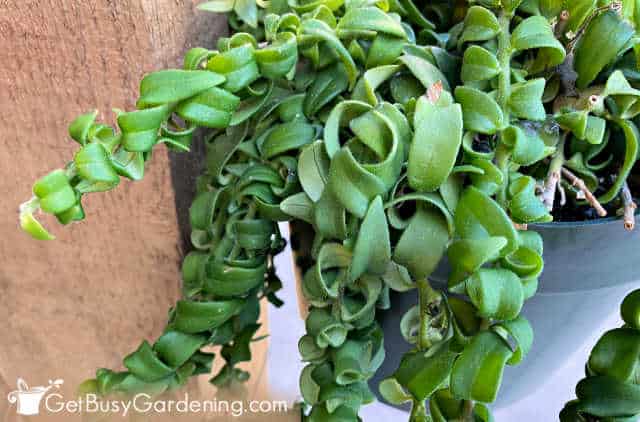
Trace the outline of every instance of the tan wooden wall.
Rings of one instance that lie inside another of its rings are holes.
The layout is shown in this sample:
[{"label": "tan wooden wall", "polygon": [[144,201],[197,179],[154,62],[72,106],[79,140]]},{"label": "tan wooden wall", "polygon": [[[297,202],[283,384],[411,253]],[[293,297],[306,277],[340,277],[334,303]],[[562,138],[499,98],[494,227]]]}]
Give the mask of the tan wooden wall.
[{"label": "tan wooden wall", "polygon": [[[195,10],[196,0],[0,0],[0,271],[0,419],[8,421],[18,420],[4,397],[14,388],[18,376],[37,386],[53,378],[64,378],[67,394],[98,367],[120,368],[122,357],[134,349],[142,338],[153,339],[163,330],[167,309],[179,295],[180,243],[167,155],[163,148],[158,148],[142,182],[124,182],[113,192],[89,195],[84,202],[88,220],[64,229],[51,220],[45,220],[58,239],[44,243],[30,239],[18,229],[17,205],[30,197],[32,181],[69,160],[78,146],[67,137],[67,123],[78,114],[98,107],[101,118],[113,123],[112,107],[132,108],[142,74],[155,69],[180,66],[183,52],[196,45],[213,46],[216,36],[227,30],[224,18]],[[264,342],[257,346],[257,367],[251,391],[257,392],[260,379],[264,380]]]}]

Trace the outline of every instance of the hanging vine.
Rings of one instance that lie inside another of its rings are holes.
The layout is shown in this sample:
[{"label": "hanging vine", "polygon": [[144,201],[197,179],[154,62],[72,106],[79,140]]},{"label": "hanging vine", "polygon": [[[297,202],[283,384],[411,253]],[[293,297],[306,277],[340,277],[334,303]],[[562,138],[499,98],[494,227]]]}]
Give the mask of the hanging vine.
[{"label": "hanging vine", "polygon": [[[632,169],[638,157],[638,131],[634,122],[640,111],[637,62],[636,9],[616,2],[460,1],[437,1],[423,7],[408,1],[339,0],[248,2],[217,0],[201,4],[201,9],[228,13],[233,36],[220,39],[216,50],[194,48],[185,55],[184,68],[159,71],[144,76],[134,112],[117,111],[117,128],[96,122],[97,111],[78,117],[69,127],[69,135],[81,146],[71,163],[35,182],[33,198],[21,206],[21,227],[38,239],[53,238],[33,216],[38,209],[53,215],[64,225],[85,218],[81,202],[85,194],[114,189],[122,178],[140,180],[155,145],[162,143],[175,150],[188,151],[196,128],[208,128],[206,170],[198,180],[197,195],[190,210],[192,251],[182,265],[183,297],[171,311],[166,329],[153,345],[146,342],[124,359],[124,372],[101,369],[83,388],[101,393],[145,391],[158,393],[184,384],[189,376],[210,372],[213,355],[201,351],[205,346],[220,345],[225,365],[211,381],[220,387],[249,378],[236,364],[250,359],[262,298],[279,305],[276,293],[280,286],[272,260],[285,246],[276,222],[293,220],[304,222],[315,237],[301,286],[310,306],[299,348],[305,366],[299,381],[310,421],[356,421],[360,406],[375,400],[367,382],[384,360],[383,333],[375,318],[378,311],[389,308],[389,291],[417,290],[419,301],[403,318],[400,330],[415,349],[406,354],[396,372],[380,384],[380,393],[392,404],[412,403],[411,421],[491,421],[488,405],[496,399],[505,366],[521,363],[533,344],[532,327],[520,313],[525,300],[535,295],[543,266],[543,241],[532,226],[569,215],[590,218],[593,209],[600,216],[620,210],[628,229],[633,228],[634,212]],[[428,279],[445,255],[451,268],[447,286],[432,285]]]}]

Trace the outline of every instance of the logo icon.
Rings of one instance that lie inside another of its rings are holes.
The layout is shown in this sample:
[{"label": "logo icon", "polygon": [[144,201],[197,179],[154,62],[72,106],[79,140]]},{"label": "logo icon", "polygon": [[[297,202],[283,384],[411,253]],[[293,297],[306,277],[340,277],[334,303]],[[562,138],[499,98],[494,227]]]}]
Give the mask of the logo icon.
[{"label": "logo icon", "polygon": [[8,401],[13,404],[17,402],[17,414],[22,415],[39,415],[40,402],[47,392],[53,388],[59,388],[65,382],[61,379],[49,380],[49,386],[38,386],[30,388],[22,378],[17,378],[17,389],[8,394]]}]

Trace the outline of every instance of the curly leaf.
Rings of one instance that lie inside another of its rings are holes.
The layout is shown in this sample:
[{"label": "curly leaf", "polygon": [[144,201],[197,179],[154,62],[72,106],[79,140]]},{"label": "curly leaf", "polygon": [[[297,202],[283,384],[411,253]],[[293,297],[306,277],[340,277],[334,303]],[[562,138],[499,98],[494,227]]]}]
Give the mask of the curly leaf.
[{"label": "curly leaf", "polygon": [[467,84],[471,82],[475,82],[489,80],[497,76],[501,72],[499,63],[495,55],[482,47],[475,45],[468,47],[465,51],[462,64],[461,77],[463,83]]},{"label": "curly leaf", "polygon": [[547,19],[541,16],[532,16],[522,21],[513,31],[511,37],[511,45],[517,51],[521,51],[533,49],[539,49],[537,61],[535,66],[537,70],[549,68],[558,65],[564,61],[566,54],[563,46],[554,36],[552,28]]},{"label": "curly leaf", "polygon": [[575,69],[578,74],[577,87],[583,89],[589,85],[605,67],[613,61],[623,47],[634,34],[634,30],[628,23],[624,21],[613,11],[608,11],[600,14],[591,21],[577,45],[575,53],[575,59],[574,63]]},{"label": "curly leaf", "polygon": [[453,397],[489,403],[494,401],[501,383],[504,368],[507,361],[512,357],[512,352],[505,341],[496,334],[490,331],[484,331],[474,337],[470,344],[465,348],[460,356],[455,362],[452,368],[450,386]]},{"label": "curly leaf", "polygon": [[414,117],[414,125],[415,131],[413,141],[410,148],[408,163],[408,180],[411,187],[417,191],[428,192],[436,190],[448,177],[455,163],[462,140],[463,126],[462,110],[460,105],[445,101],[433,104],[426,97],[422,97],[418,100]]},{"label": "curly leaf", "polygon": [[491,96],[475,88],[464,86],[458,86],[455,91],[455,97],[457,102],[461,105],[463,114],[464,128],[467,130],[485,134],[494,134],[503,128],[504,124],[504,116],[501,108]]},{"label": "curly leaf", "polygon": [[524,300],[522,285],[518,276],[509,270],[497,268],[481,268],[469,278],[466,284],[466,290],[472,302],[478,309],[478,314],[482,317],[509,320],[516,318],[520,312],[522,308]]},{"label": "curly leaf", "polygon": [[182,101],[210,88],[224,83],[225,79],[222,75],[210,71],[202,70],[186,70],[170,69],[155,72],[145,75],[140,84],[140,97],[137,104],[139,108],[146,108],[153,106]]}]

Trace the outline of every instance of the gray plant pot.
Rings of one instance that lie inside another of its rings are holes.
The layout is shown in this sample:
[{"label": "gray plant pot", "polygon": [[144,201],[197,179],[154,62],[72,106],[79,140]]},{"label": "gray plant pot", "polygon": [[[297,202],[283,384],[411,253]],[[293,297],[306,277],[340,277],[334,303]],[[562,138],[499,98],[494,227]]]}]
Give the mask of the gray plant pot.
[{"label": "gray plant pot", "polygon": [[[535,334],[533,349],[520,365],[506,368],[498,400],[492,407],[499,408],[517,401],[534,392],[541,387],[550,375],[567,363],[573,352],[584,347],[586,341],[600,329],[603,321],[618,310],[619,305],[626,294],[640,283],[640,229],[628,233],[619,219],[611,218],[590,222],[545,224],[531,227],[543,236],[545,268],[540,280],[538,293],[525,304],[523,313],[532,324]],[[371,388],[377,393],[377,386],[382,379],[392,374],[398,366],[402,356],[411,347],[400,334],[399,326],[402,316],[409,308],[417,303],[417,296],[414,292],[392,295],[390,310],[379,314],[385,337],[386,360],[371,382]],[[432,277],[433,286],[445,288],[449,268],[444,261]]]}]

